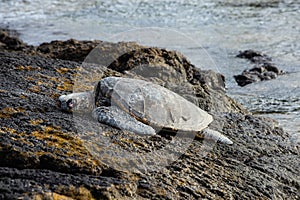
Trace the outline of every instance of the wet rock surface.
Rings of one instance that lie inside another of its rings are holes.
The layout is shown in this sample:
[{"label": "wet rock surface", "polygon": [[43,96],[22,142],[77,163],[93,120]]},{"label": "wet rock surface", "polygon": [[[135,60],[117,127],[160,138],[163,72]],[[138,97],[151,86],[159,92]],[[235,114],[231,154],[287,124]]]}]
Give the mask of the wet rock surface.
[{"label": "wet rock surface", "polygon": [[[115,147],[144,154],[163,147],[174,139],[174,135],[143,137],[119,130],[93,121],[88,118],[80,118],[81,127],[97,127],[100,133],[93,132],[95,128],[85,133],[78,125],[74,127],[74,120],[77,116],[60,111],[57,98],[63,94],[72,93],[75,78],[81,63],[72,61],[47,58],[50,54],[57,58],[60,56],[57,49],[64,48],[67,52],[66,45],[71,49],[87,43],[71,41],[67,42],[55,42],[53,48],[49,47],[50,51],[42,56],[35,52],[38,47],[32,47],[31,51],[15,50],[6,47],[0,54],[0,100],[0,199],[144,199],[298,199],[300,186],[299,167],[300,160],[299,147],[291,145],[288,141],[288,135],[271,119],[253,116],[225,94],[223,76],[214,72],[198,70],[180,53],[154,48],[133,49],[131,44],[118,44],[118,48],[129,48],[128,52],[111,64],[105,75],[131,76],[142,79],[141,71],[151,68],[165,72],[155,76],[148,75],[147,79],[179,93],[213,115],[215,120],[211,126],[233,140],[233,145],[214,144],[208,149],[203,149],[204,141],[197,139],[193,141],[188,149],[175,161],[157,171],[133,172],[113,168],[94,153],[103,147],[89,148],[94,144],[80,137],[90,135],[96,143],[98,138],[110,138]],[[97,64],[90,67],[97,72]],[[172,151],[179,151],[180,143]],[[107,51],[114,52],[110,47]]]},{"label": "wet rock surface", "polygon": [[243,86],[256,82],[269,80],[277,78],[280,75],[285,74],[285,72],[281,70],[273,63],[272,64],[272,59],[268,56],[259,52],[252,50],[244,50],[246,51],[242,51],[236,56],[240,58],[246,59],[252,62],[252,63],[256,65],[250,69],[247,69],[243,71],[241,75],[235,75],[234,77],[239,86]]}]

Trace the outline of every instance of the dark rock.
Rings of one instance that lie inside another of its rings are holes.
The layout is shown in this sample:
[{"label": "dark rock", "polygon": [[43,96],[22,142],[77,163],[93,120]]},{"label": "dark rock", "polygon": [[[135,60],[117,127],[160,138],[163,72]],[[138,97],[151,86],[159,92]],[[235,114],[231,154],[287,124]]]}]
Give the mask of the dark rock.
[{"label": "dark rock", "polygon": [[2,51],[6,50],[7,51],[11,50],[12,51],[20,51],[24,50],[27,45],[21,40],[17,37],[15,36],[18,36],[17,32],[8,30],[9,29],[0,29],[0,50]]},{"label": "dark rock", "polygon": [[247,72],[243,72],[242,75],[235,75],[234,77],[239,86],[245,86],[252,83],[261,81],[260,76],[261,75],[257,72],[250,72],[252,73]]},{"label": "dark rock", "polygon": [[[211,126],[234,141],[232,146],[218,144],[203,156],[203,141],[194,140],[188,150],[174,162],[158,171],[148,171],[144,173],[135,173],[114,169],[101,161],[106,157],[97,157],[96,151],[101,150],[101,146],[92,148],[88,142],[100,142],[104,135],[112,139],[115,146],[133,152],[146,153],[163,148],[173,140],[173,136],[165,137],[159,136],[148,138],[133,135],[93,121],[88,118],[80,118],[81,126],[85,128],[94,127],[100,129],[100,135],[94,130],[82,132],[79,126],[74,126],[75,115],[61,112],[58,105],[58,97],[62,94],[71,93],[74,79],[80,63],[26,55],[18,53],[0,52],[0,125],[0,199],[64,199],[68,198],[79,199],[232,199],[299,199],[300,178],[299,173],[299,147],[290,145],[287,141],[288,135],[270,119],[251,116],[241,105],[225,95],[223,75],[210,71],[203,71],[196,68],[181,54],[163,49],[153,48],[140,48],[129,51],[110,65],[111,68],[120,72],[106,71],[107,75],[115,74],[140,78],[143,71],[150,76],[149,80],[165,86],[183,95],[213,114],[215,120]],[[48,50],[39,50],[39,53],[45,52],[45,57],[51,52],[56,52],[56,48]],[[119,48],[130,49],[132,45],[118,44]],[[180,150],[180,143],[171,150],[175,152]],[[97,73],[97,66],[89,65]],[[91,139],[85,141],[81,135]],[[73,52],[66,49],[60,52]]]},{"label": "dark rock", "polygon": [[246,50],[244,51],[240,51],[238,55],[236,56],[239,58],[243,58],[248,60],[254,63],[260,63],[269,62],[273,60],[268,56],[260,52],[252,50]]},{"label": "dark rock", "polygon": [[65,41],[53,41],[49,43],[43,43],[36,48],[36,52],[38,55],[42,55],[47,57],[49,58],[53,58],[65,60],[75,61],[80,62],[78,61],[83,61],[86,57],[95,47],[101,43],[101,41],[82,41],[80,42],[76,40],[72,39]]},{"label": "dark rock", "polygon": [[256,82],[274,79],[278,77],[278,75],[281,75],[285,73],[283,70],[281,70],[271,62],[272,59],[266,55],[263,54],[259,52],[251,50],[248,50],[241,52],[236,56],[238,57],[247,59],[256,64],[254,67],[248,70],[244,70],[241,75],[235,75],[234,77],[239,86],[243,86]]},{"label": "dark rock", "polygon": [[264,9],[267,8],[275,8],[280,6],[281,0],[272,0],[268,1],[243,1],[239,2],[235,1],[224,1],[219,2],[219,4],[227,6],[238,7],[249,7],[260,8]]},{"label": "dark rock", "polygon": [[273,72],[277,74],[277,75],[281,75],[285,73],[284,71],[279,69],[278,67],[271,63],[264,63],[260,66],[264,69],[265,69],[265,71],[269,72]]}]

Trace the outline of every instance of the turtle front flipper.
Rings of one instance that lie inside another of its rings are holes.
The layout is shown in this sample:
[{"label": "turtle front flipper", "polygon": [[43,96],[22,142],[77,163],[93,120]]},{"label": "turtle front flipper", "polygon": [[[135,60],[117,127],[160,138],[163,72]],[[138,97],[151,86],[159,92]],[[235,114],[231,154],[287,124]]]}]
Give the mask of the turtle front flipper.
[{"label": "turtle front flipper", "polygon": [[133,117],[119,108],[115,106],[106,107],[102,106],[98,107],[93,110],[93,118],[97,120],[98,122],[102,123],[118,128],[122,130],[125,130],[136,133],[136,134],[141,135],[147,136],[156,134],[154,129],[152,127],[145,124],[137,120]]},{"label": "turtle front flipper", "polygon": [[205,129],[200,132],[199,131],[198,137],[200,133],[200,137],[202,137],[206,139],[210,139],[214,141],[218,142],[218,141],[225,144],[229,144],[230,145],[234,143],[228,138],[219,132],[208,128],[205,128]]}]

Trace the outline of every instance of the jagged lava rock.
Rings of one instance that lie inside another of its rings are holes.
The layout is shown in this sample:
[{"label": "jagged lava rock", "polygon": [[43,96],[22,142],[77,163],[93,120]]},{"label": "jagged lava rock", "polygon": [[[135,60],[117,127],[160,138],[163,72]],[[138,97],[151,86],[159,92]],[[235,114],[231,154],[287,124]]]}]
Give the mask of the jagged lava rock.
[{"label": "jagged lava rock", "polygon": [[[213,115],[214,119],[213,127],[233,140],[233,146],[218,144],[204,157],[199,155],[202,141],[195,140],[190,147],[178,160],[159,171],[147,172],[143,174],[120,171],[112,168],[103,163],[91,154],[85,145],[85,141],[77,137],[81,133],[74,127],[72,114],[62,113],[57,104],[58,96],[72,92],[73,81],[72,76],[76,74],[80,63],[46,58],[15,53],[0,53],[0,121],[1,125],[0,132],[0,199],[30,198],[31,199],[55,197],[59,199],[63,198],[92,199],[124,199],[128,198],[147,199],[268,199],[276,198],[291,199],[299,199],[300,178],[299,173],[299,147],[290,145],[287,141],[288,135],[270,119],[253,116],[235,101],[227,97],[223,88],[224,83],[222,75],[216,73],[199,70],[192,65],[181,55],[175,52],[154,48],[131,51],[111,65],[110,68],[119,71],[113,73],[122,76],[129,66],[145,66],[162,69],[166,72],[151,80],[178,93]],[[98,127],[104,135],[115,138],[115,145],[134,151],[147,152],[154,148],[161,148],[173,138],[157,136],[151,139],[129,134],[108,126],[86,119],[82,119],[82,126],[89,127]],[[127,70],[137,78],[141,78],[137,70]],[[174,79],[173,73],[179,78]]]}]

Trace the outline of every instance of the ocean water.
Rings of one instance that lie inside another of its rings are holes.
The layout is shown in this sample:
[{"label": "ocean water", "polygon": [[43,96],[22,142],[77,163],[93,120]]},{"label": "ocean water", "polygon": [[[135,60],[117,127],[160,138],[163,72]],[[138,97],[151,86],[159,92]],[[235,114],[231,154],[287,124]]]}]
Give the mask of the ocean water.
[{"label": "ocean water", "polygon": [[[81,0],[18,0],[12,1],[0,0],[0,26],[7,27],[19,31],[21,39],[30,44],[35,45],[53,40],[63,40],[71,38],[90,40],[95,39],[110,41],[137,41],[143,44],[158,46],[181,51],[198,67],[217,71],[226,75],[227,92],[255,114],[271,117],[279,121],[280,125],[290,133],[292,142],[300,142],[300,31],[300,1],[288,0],[243,0],[239,1],[231,0],[125,0],[91,0],[87,1]],[[260,51],[272,57],[275,64],[288,73],[275,80],[252,84],[242,88],[235,83],[233,75],[241,73],[245,69],[254,66],[249,62],[235,57],[238,51],[252,49]]]}]

